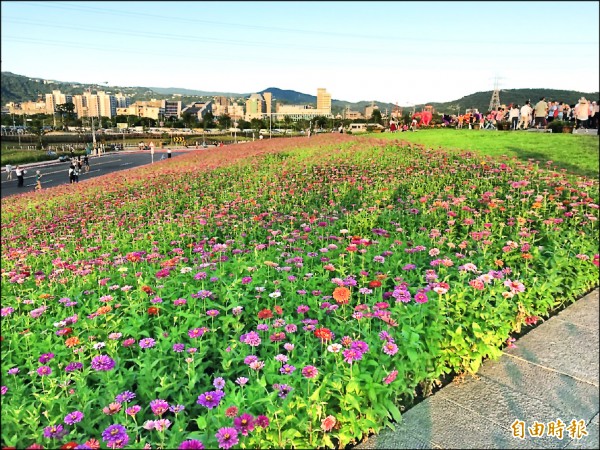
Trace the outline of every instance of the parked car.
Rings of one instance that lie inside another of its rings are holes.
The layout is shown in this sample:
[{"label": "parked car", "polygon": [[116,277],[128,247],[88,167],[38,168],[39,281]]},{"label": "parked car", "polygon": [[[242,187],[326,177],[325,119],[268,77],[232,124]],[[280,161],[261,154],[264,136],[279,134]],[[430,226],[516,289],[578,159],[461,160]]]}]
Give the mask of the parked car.
[{"label": "parked car", "polygon": [[61,162],[66,162],[70,161],[70,158],[66,155],[62,155],[58,157],[58,161]]}]

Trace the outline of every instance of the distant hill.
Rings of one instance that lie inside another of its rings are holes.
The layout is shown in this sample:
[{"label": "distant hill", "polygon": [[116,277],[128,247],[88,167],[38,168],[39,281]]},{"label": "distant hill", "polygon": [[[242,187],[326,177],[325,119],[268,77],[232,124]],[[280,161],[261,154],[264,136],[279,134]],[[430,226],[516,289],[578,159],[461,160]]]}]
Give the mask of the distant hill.
[{"label": "distant hill", "polygon": [[[93,90],[102,90],[113,93],[121,92],[125,95],[131,95],[132,100],[167,99],[176,98],[186,104],[196,101],[206,100],[215,96],[225,96],[230,98],[243,99],[249,97],[250,93],[215,92],[179,88],[133,87],[110,86],[50,80],[19,75],[8,72],[1,72],[0,101],[2,105],[12,102],[32,101],[57,89],[68,95],[80,94],[89,88]],[[502,104],[516,103],[521,105],[528,99],[535,103],[544,95],[547,99],[562,101],[572,104],[576,103],[581,96],[598,101],[598,92],[588,93],[573,91],[538,88],[534,89],[500,90],[500,100]],[[492,94],[492,90],[471,94],[454,101],[442,103],[433,101],[423,104],[416,105],[416,110],[420,110],[425,104],[433,106],[438,113],[456,113],[459,107],[461,112],[468,108],[476,108],[482,112],[487,111]],[[275,101],[287,104],[316,104],[316,96],[274,87],[270,87],[257,93],[271,92]],[[347,107],[354,111],[362,112],[373,102],[365,101],[352,103],[342,100],[332,99],[332,113],[337,114]],[[395,104],[375,101],[381,112],[392,111]]]}]

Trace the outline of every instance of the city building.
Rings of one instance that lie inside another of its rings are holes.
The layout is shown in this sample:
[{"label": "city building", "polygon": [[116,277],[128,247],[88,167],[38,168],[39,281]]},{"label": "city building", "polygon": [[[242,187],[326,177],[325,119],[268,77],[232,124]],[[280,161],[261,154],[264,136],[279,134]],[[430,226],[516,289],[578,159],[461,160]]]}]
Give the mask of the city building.
[{"label": "city building", "polygon": [[250,121],[255,118],[260,119],[264,119],[266,112],[265,100],[261,94],[253,93],[246,101],[246,107],[245,120]]},{"label": "city building", "polygon": [[182,101],[172,101],[164,100],[163,106],[164,110],[163,115],[168,118],[174,117],[178,119],[181,117],[182,109]]},{"label": "city building", "polygon": [[181,112],[182,114],[189,113],[195,115],[198,119],[201,122],[207,113],[212,113],[212,100],[207,102],[195,102],[190,105],[186,106]]}]

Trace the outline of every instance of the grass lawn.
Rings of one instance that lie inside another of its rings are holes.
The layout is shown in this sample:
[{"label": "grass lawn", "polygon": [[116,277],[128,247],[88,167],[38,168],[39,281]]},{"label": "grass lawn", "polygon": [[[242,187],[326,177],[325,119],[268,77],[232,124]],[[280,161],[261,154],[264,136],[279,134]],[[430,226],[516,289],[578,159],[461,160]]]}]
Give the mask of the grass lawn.
[{"label": "grass lawn", "polygon": [[587,136],[583,135],[519,132],[441,129],[421,130],[417,132],[391,133],[376,134],[387,139],[397,139],[422,144],[431,148],[461,149],[477,151],[490,156],[503,156],[516,157],[521,160],[533,159],[542,162],[553,161],[556,166],[575,174],[598,178],[599,174],[599,141],[597,135]]}]

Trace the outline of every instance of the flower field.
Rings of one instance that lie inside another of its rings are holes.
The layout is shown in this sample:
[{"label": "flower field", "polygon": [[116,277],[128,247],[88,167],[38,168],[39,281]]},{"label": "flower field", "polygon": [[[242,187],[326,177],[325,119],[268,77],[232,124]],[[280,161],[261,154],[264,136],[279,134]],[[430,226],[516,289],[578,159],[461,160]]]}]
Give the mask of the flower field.
[{"label": "flower field", "polygon": [[149,166],[2,201],[2,290],[1,295],[2,447],[29,448],[343,448],[401,419],[401,409],[419,392],[427,393],[447,374],[474,374],[484,358],[497,358],[515,334],[598,284],[598,181],[515,160],[485,158],[474,153],[431,150],[412,144],[334,134],[244,144],[221,150],[200,151]]}]

